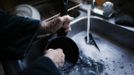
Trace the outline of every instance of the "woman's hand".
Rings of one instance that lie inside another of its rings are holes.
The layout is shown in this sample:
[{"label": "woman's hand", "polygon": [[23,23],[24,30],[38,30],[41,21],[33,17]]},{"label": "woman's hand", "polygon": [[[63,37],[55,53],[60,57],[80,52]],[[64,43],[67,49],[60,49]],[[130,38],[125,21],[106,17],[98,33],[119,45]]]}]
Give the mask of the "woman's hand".
[{"label": "woman's hand", "polygon": [[45,53],[45,55],[43,56],[50,58],[55,64],[57,68],[62,68],[64,64],[65,58],[65,56],[62,49],[48,49]]},{"label": "woman's hand", "polygon": [[56,32],[61,28],[65,29],[65,32],[67,32],[71,31],[71,28],[70,23],[73,18],[68,15],[64,15],[66,16],[59,17],[50,21],[47,22],[43,21],[41,23],[41,27],[48,33],[55,33]]}]

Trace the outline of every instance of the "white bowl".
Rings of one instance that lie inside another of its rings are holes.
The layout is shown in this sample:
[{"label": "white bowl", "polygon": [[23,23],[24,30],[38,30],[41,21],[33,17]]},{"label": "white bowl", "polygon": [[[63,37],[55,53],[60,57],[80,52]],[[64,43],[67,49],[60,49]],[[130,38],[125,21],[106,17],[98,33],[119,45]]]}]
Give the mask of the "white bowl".
[{"label": "white bowl", "polygon": [[15,12],[17,16],[27,17],[30,18],[40,20],[41,18],[39,13],[38,10],[30,5],[26,4],[23,4],[16,6]]}]

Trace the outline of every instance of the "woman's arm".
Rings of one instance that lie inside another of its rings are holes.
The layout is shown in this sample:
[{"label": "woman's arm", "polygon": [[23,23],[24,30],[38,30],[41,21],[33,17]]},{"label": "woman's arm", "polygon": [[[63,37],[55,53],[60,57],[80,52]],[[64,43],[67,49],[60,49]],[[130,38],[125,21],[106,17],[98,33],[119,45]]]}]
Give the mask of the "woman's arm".
[{"label": "woman's arm", "polygon": [[32,64],[32,65],[27,68],[18,75],[60,75],[60,74],[54,63],[52,62],[53,61],[46,57],[41,57],[38,59],[33,63]]},{"label": "woman's arm", "polygon": [[5,13],[0,11],[0,48],[1,46],[0,50],[1,48],[0,53],[0,58],[3,57],[4,59],[7,58],[21,58],[23,56],[26,49],[29,43],[33,36],[37,32],[40,27],[40,21],[27,18],[17,16],[9,15]]},{"label": "woman's arm", "polygon": [[26,49],[27,49],[27,46],[29,46],[29,41],[30,43],[34,36],[35,37],[36,37],[35,33],[41,30],[42,32],[42,30],[46,33],[57,33],[55,32],[61,28],[64,28],[66,32],[70,31],[71,29],[69,22],[70,24],[70,22],[73,18],[67,15],[62,17],[59,17],[50,21],[47,22],[43,21],[40,22],[40,21],[27,18],[17,16],[9,15],[0,11],[0,60],[1,58],[4,59],[15,59],[22,58]]}]

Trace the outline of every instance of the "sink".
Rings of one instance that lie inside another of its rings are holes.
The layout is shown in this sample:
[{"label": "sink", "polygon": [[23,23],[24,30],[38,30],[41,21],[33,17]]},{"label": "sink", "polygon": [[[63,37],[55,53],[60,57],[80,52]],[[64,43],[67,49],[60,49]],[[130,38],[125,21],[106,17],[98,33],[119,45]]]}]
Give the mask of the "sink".
[{"label": "sink", "polygon": [[[94,39],[97,45],[100,50],[94,49],[94,51],[91,51],[90,48],[95,48],[92,46],[90,46],[85,43],[87,41],[85,41],[87,26],[87,15],[83,14],[80,10],[80,14],[78,13],[78,9],[76,13],[75,10],[72,15],[74,16],[78,16],[71,22],[71,25],[72,31],[68,33],[67,37],[68,37],[75,41],[78,46],[80,50],[81,53],[81,51],[85,52],[85,56],[89,56],[87,58],[83,59],[85,61],[81,61],[85,64],[84,65],[79,63],[80,62],[79,60],[77,64],[75,64],[80,66],[83,68],[77,69],[73,69],[76,71],[67,72],[69,73],[68,75],[114,75],[133,75],[134,73],[134,50],[134,44],[133,46],[134,40],[134,32],[130,30],[128,30],[117,25],[110,23],[105,20],[98,17],[92,16],[91,17],[91,25],[90,29]],[[36,6],[36,7],[39,11],[41,13],[42,19],[45,19],[50,17],[58,13],[53,10],[56,13],[50,14],[48,13],[50,12],[43,12],[47,10],[48,9],[42,8],[48,5],[43,4],[45,5]],[[97,64],[99,65],[98,68],[99,74],[97,74],[95,67],[97,66],[91,66],[87,64],[91,64],[92,63],[88,63],[88,60],[91,55],[94,59],[95,60],[99,61],[101,64]],[[79,66],[74,66],[74,68],[77,68]],[[44,15],[45,17],[45,18],[43,17]],[[49,8],[48,10],[50,10]],[[86,63],[86,67],[85,65]],[[86,74],[85,73],[86,70]],[[48,14],[50,15],[47,15]],[[76,72],[78,73],[75,73]]]},{"label": "sink", "polygon": [[[104,37],[115,43],[119,45],[130,49],[134,49],[133,42],[134,44],[134,38],[133,40],[134,36],[134,32],[121,27],[117,25],[115,25],[104,20],[100,18],[93,16],[91,18],[91,32],[95,33]],[[80,32],[88,30],[87,29],[87,17],[81,17],[77,19],[72,22],[71,21],[72,31],[69,33],[68,34],[69,37],[73,37],[75,35]]]},{"label": "sink", "polygon": [[[80,17],[71,22],[72,31],[68,33],[68,35],[67,36],[74,40],[78,46],[80,50],[80,53],[82,50],[87,59],[83,59],[85,63],[87,60],[88,62],[88,58],[90,58],[90,56],[94,58],[94,60],[98,60],[96,61],[102,64],[98,66],[98,72],[96,71],[95,66],[93,67],[89,66],[91,67],[88,68],[89,65],[83,66],[79,63],[77,63],[73,70],[67,74],[70,75],[90,75],[88,74],[95,75],[129,75],[133,75],[134,71],[134,67],[133,62],[134,64],[134,50],[133,52],[134,46],[133,47],[134,39],[134,32],[108,22],[105,20],[98,17],[92,16],[91,17],[91,34],[92,34],[95,41],[100,50],[101,51],[97,51],[97,49],[93,51],[91,50],[92,46],[88,45],[86,45],[85,41],[87,25],[87,19],[86,15],[85,17]],[[78,67],[79,66],[80,66],[80,68]],[[79,64],[81,65],[77,65]]]}]

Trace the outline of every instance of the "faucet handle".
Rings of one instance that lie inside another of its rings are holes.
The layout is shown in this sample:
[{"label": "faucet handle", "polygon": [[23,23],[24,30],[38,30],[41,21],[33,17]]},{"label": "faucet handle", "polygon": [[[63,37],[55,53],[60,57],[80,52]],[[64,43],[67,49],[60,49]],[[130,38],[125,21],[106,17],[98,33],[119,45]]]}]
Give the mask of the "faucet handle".
[{"label": "faucet handle", "polygon": [[103,11],[104,11],[103,15],[107,17],[110,17],[111,16],[113,12],[113,8],[114,6],[112,2],[107,1],[107,3],[106,1],[103,5]]}]

